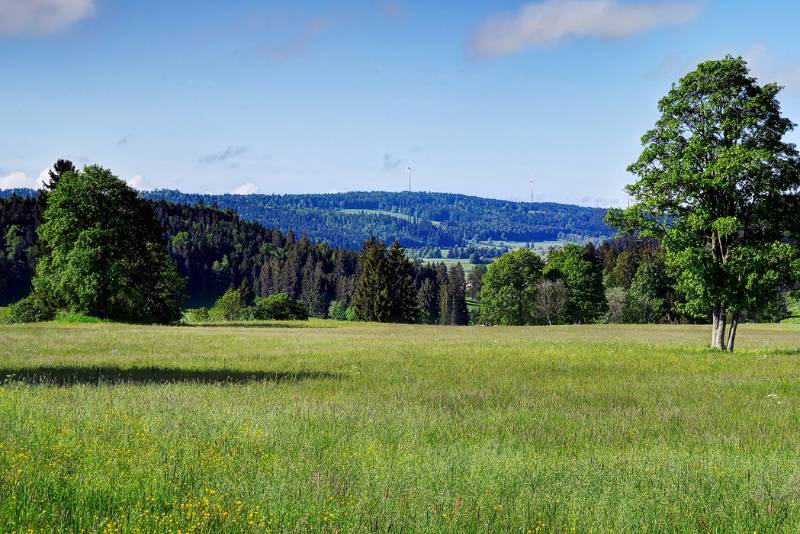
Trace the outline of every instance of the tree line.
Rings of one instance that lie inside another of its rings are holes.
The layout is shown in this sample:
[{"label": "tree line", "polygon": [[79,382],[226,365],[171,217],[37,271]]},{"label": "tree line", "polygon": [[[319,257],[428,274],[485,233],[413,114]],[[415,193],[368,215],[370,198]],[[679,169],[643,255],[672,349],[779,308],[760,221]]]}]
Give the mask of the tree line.
[{"label": "tree line", "polygon": [[[463,309],[463,270],[409,261],[396,241],[389,252],[384,243],[371,238],[360,253],[319,242],[241,219],[235,212],[202,205],[191,206],[141,199],[135,191],[105,168],[91,165],[79,171],[69,161],[59,160],[52,171],[50,183],[35,197],[11,196],[0,201],[0,229],[5,237],[0,245],[0,302],[8,304],[30,295],[15,307],[21,317],[34,320],[51,318],[57,309],[71,309],[104,318],[140,322],[171,322],[180,318],[182,307],[206,308],[207,317],[227,319],[278,318],[308,316],[410,322],[444,322],[448,324],[467,324],[465,315],[451,310]],[[382,272],[377,282],[383,285],[396,278],[384,276],[384,260],[370,253],[380,247],[398,268],[400,259],[414,287],[406,287],[405,311],[373,314],[364,310],[367,279],[371,280],[373,264]],[[423,291],[427,308],[417,314],[418,291]]]}]

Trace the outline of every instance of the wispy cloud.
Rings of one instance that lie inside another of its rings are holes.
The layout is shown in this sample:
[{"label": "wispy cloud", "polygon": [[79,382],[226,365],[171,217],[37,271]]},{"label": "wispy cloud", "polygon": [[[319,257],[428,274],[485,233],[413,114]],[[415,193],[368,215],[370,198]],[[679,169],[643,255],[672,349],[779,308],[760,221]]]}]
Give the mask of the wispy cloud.
[{"label": "wispy cloud", "polygon": [[232,192],[233,194],[246,195],[253,194],[258,191],[258,186],[251,182],[246,182],[233,189]]},{"label": "wispy cloud", "polygon": [[781,85],[785,86],[787,91],[796,92],[800,91],[800,62],[789,62],[779,61],[764,43],[758,43],[741,54],[749,63],[753,75],[758,78],[760,83],[776,82]]},{"label": "wispy cloud", "polygon": [[387,171],[395,169],[399,167],[403,164],[403,159],[396,157],[391,154],[387,152],[383,157],[383,170]]},{"label": "wispy cloud", "polygon": [[305,53],[311,41],[318,35],[335,24],[333,17],[319,16],[308,19],[296,33],[292,35],[284,42],[267,48],[266,53],[269,58],[278,60],[287,59]]},{"label": "wispy cloud", "polygon": [[95,9],[95,0],[0,0],[0,35],[45,35],[62,30],[91,15]]},{"label": "wispy cloud", "polygon": [[516,14],[499,14],[491,17],[480,26],[472,37],[472,49],[477,56],[489,58],[516,53],[529,48],[554,47],[571,38],[590,37],[611,39],[628,37],[656,28],[690,21],[698,15],[700,9],[695,3],[679,2],[653,2],[623,3],[616,0],[547,0],[525,4]]},{"label": "wispy cloud", "polygon": [[209,154],[198,159],[198,162],[208,164],[227,162],[241,155],[247,151],[249,147],[235,146],[229,146],[221,151]]}]

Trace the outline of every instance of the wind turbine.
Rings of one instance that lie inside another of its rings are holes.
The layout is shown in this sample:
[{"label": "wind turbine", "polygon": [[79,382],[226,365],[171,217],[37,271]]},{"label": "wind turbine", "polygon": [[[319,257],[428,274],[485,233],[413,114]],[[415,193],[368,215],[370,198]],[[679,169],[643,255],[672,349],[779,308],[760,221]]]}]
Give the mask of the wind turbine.
[{"label": "wind turbine", "polygon": [[407,167],[408,179],[408,191],[410,192],[412,191],[411,180],[411,175],[412,169],[410,165]]},{"label": "wind turbine", "polygon": [[534,201],[534,188],[533,190],[534,184],[534,179],[531,177],[529,181],[530,185],[531,194],[531,198],[530,202],[533,203]]}]

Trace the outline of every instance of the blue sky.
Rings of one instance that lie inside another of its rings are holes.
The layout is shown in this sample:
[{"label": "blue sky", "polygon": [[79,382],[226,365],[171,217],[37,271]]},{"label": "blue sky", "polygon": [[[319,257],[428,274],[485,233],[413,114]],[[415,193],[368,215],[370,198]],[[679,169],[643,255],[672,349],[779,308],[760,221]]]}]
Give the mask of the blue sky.
[{"label": "blue sky", "polygon": [[787,85],[781,99],[786,115],[800,123],[800,43],[797,34],[800,6],[796,2],[601,0],[430,2],[406,0],[365,2],[309,2],[96,0],[0,0],[0,187],[30,186],[57,157],[104,165],[139,189],[174,188],[189,192],[242,192],[279,193],[406,189],[406,166],[413,166],[413,188],[522,200],[530,199],[529,179],[533,176],[535,199],[604,206],[624,204],[625,167],[640,153],[639,137],[657,118],[656,102],[676,79],[702,60],[733,54],[746,56],[759,79]]}]

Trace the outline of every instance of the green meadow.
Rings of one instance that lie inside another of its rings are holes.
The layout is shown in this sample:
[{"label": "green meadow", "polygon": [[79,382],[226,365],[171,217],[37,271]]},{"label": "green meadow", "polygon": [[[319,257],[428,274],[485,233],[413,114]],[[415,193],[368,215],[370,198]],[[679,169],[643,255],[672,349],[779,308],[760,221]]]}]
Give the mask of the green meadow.
[{"label": "green meadow", "polygon": [[292,532],[414,531],[427,532],[797,532],[800,528],[800,325],[742,325],[735,354],[708,351],[708,326],[429,327],[312,321],[175,327],[66,323],[0,326],[0,531],[197,532],[253,531]]}]

